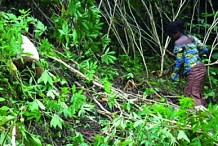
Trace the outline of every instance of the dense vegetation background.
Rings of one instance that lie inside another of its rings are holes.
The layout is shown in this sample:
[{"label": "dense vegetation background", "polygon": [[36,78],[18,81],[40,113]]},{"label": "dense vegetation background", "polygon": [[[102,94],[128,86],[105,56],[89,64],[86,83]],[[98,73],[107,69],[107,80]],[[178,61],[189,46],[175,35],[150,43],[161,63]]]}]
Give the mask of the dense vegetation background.
[{"label": "dense vegetation background", "polygon": [[[29,146],[52,145],[82,146],[93,145],[100,146],[115,145],[119,146],[152,145],[218,145],[218,112],[217,108],[218,86],[218,71],[217,67],[218,59],[218,4],[217,0],[133,0],[25,0],[2,0],[0,18],[0,106],[0,145],[25,145]],[[173,43],[167,36],[164,31],[167,23],[178,18],[184,20],[187,32],[200,38],[208,47],[210,51],[203,61],[207,65],[208,73],[205,89],[205,96],[208,102],[207,110],[193,110],[193,100],[183,96],[184,77],[178,82],[174,83],[169,78],[170,70],[175,58],[172,52]],[[28,68],[21,71],[15,71],[11,63],[13,59],[20,51],[21,39],[20,34],[28,36],[37,47],[40,54],[40,61],[36,65],[44,68],[41,78],[36,78],[32,69]]]}]

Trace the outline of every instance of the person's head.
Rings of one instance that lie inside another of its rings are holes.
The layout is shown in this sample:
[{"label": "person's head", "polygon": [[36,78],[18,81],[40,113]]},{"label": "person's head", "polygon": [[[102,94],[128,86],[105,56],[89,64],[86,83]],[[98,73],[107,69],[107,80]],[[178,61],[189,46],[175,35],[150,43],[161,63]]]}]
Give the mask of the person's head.
[{"label": "person's head", "polygon": [[172,38],[176,40],[183,34],[184,34],[184,25],[183,27],[184,23],[183,21],[178,19],[178,20],[173,21],[168,24],[166,29],[166,33]]}]

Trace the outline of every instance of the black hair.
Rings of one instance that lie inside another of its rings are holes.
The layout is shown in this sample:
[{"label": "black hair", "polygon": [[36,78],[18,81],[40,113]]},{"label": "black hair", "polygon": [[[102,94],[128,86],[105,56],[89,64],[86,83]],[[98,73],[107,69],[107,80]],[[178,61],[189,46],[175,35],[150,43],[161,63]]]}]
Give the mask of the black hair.
[{"label": "black hair", "polygon": [[184,33],[184,24],[183,20],[179,19],[176,20],[169,23],[168,24],[166,29],[166,33],[170,36],[173,34],[177,33],[178,32],[185,34]]}]

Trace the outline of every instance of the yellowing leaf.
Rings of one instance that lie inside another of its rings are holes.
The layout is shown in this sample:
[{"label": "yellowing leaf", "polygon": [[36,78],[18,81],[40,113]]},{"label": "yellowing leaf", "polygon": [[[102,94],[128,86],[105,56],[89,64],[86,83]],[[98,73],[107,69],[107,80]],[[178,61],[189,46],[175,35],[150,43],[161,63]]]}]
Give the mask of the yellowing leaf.
[{"label": "yellowing leaf", "polygon": [[101,100],[107,102],[109,100],[105,97],[103,98],[101,98]]},{"label": "yellowing leaf", "polygon": [[17,71],[17,67],[15,65],[12,60],[9,60],[8,62],[8,66],[11,71]]}]

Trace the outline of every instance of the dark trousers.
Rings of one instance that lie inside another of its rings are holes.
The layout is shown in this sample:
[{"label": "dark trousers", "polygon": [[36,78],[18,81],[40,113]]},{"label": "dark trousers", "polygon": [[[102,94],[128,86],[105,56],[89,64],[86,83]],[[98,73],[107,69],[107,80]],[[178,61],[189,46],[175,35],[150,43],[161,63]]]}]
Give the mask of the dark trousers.
[{"label": "dark trousers", "polygon": [[205,106],[206,104],[206,102],[204,98],[203,97],[203,91],[206,75],[206,68],[204,64],[199,64],[195,66],[187,73],[186,79],[186,83],[184,91],[184,95],[188,97],[192,97],[194,100],[195,106],[201,105]]}]

